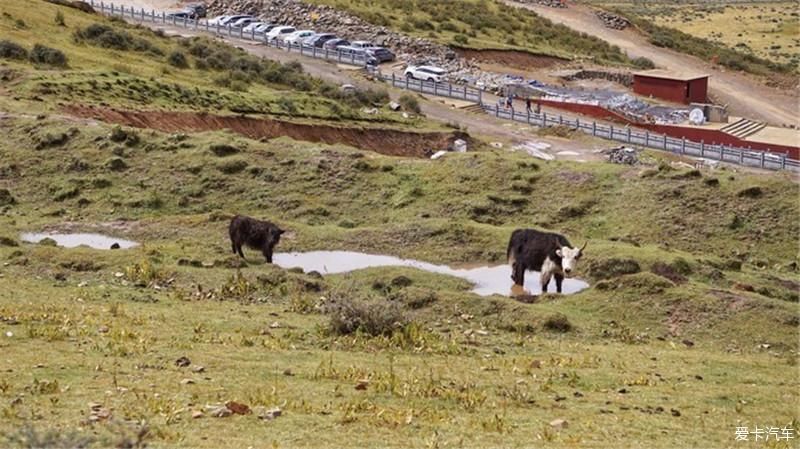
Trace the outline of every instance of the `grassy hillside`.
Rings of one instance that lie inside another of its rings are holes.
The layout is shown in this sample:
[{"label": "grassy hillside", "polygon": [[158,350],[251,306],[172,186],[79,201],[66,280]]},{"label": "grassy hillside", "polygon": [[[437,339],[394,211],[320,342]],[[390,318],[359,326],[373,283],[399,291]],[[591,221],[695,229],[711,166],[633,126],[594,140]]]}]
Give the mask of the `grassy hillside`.
[{"label": "grassy hillside", "polygon": [[[87,102],[140,109],[159,108],[206,114],[216,108],[178,101],[180,94],[142,99],[139,83],[124,89],[118,81],[186,85],[260,104],[276,95],[310,102],[301,111],[321,110],[353,100],[312,97],[285,83],[251,81],[245,92],[204,81],[217,71],[172,68],[166,60],[127,51],[112,51],[72,40],[73,32],[97,22],[121,29],[120,25],[61,8],[68,29],[48,28],[50,5],[34,1],[35,9],[3,4],[0,10],[29,25],[26,32],[0,27],[0,37],[32,49],[35,42],[65,51],[66,69],[3,59],[0,104],[0,286],[0,442],[9,447],[69,447],[84,442],[93,447],[219,447],[223,446],[338,447],[346,440],[352,447],[530,447],[677,447],[696,446],[700,434],[705,447],[729,447],[738,425],[798,426],[797,402],[798,300],[798,185],[786,175],[674,169],[664,160],[645,167],[536,161],[525,155],[498,150],[452,153],[439,160],[392,157],[341,145],[326,145],[284,138],[256,140],[223,131],[170,133],[116,126],[70,115],[70,104]],[[464,281],[408,268],[379,268],[326,277],[265,265],[254,251],[244,263],[231,255],[226,233],[228,219],[234,212],[272,219],[288,231],[277,250],[349,249],[456,265],[502,263],[509,234],[517,227],[530,226],[561,231],[575,243],[590,240],[578,273],[592,287],[574,296],[543,295],[530,305],[505,296],[478,297]],[[128,250],[73,249],[21,242],[19,233],[39,230],[101,232],[138,241],[142,245]],[[176,41],[125,28],[164,50],[163,58],[186,46]],[[231,401],[247,404],[254,413],[217,418],[213,406]],[[437,127],[426,122],[408,123],[387,112],[369,127]],[[70,96],[54,86],[72,79],[97,85]],[[111,74],[113,64],[128,65],[138,74]],[[275,419],[258,419],[275,406],[282,410]],[[309,113],[304,122],[328,123]],[[49,33],[35,32],[38,19]],[[356,115],[345,124],[363,124]]]},{"label": "grassy hillside", "polygon": [[514,8],[493,0],[454,0],[442,1],[428,0],[376,1],[354,0],[311,0],[311,3],[326,4],[349,12],[377,25],[384,25],[411,35],[430,38],[445,44],[468,48],[518,49],[562,58],[588,60],[603,63],[619,64],[630,62],[620,49],[592,36],[576,32],[565,26],[553,23],[531,11]]},{"label": "grassy hillside", "polygon": [[632,20],[636,26],[650,36],[650,42],[658,46],[672,49],[696,56],[707,61],[714,61],[725,67],[760,75],[769,75],[777,73],[796,74],[800,60],[797,13],[790,2],[739,4],[710,4],[692,2],[674,3],[655,2],[651,3],[610,1],[591,2],[615,11]]}]

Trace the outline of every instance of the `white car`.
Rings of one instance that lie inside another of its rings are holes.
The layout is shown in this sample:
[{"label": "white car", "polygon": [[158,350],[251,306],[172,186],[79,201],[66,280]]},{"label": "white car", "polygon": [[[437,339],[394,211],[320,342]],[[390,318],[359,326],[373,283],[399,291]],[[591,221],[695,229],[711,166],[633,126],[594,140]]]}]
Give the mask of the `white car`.
[{"label": "white car", "polygon": [[266,40],[274,40],[280,37],[284,37],[287,35],[295,32],[297,28],[290,26],[281,26],[271,29],[266,35]]},{"label": "white car", "polygon": [[315,34],[317,34],[312,30],[298,30],[294,32],[283,37],[284,42],[293,45],[297,44],[302,43],[302,41]]},{"label": "white car", "polygon": [[228,23],[231,27],[236,29],[243,28],[247,26],[252,23],[257,22],[257,19],[256,19],[252,17],[245,17]]},{"label": "white car", "polygon": [[230,15],[226,16],[217,23],[221,26],[226,26],[244,18],[254,18],[250,15]]},{"label": "white car", "polygon": [[404,73],[406,77],[425,81],[436,82],[440,82],[444,81],[444,78],[447,73],[444,69],[433,66],[408,66]]},{"label": "white car", "polygon": [[352,41],[349,46],[353,48],[357,48],[364,49],[376,47],[376,45],[369,41]]},{"label": "white car", "polygon": [[251,33],[257,29],[260,26],[265,24],[264,22],[256,21],[247,25],[243,28],[243,32],[246,33]]},{"label": "white car", "polygon": [[208,24],[211,26],[221,25],[221,22],[226,20],[231,16],[227,15],[221,15],[208,20]]}]

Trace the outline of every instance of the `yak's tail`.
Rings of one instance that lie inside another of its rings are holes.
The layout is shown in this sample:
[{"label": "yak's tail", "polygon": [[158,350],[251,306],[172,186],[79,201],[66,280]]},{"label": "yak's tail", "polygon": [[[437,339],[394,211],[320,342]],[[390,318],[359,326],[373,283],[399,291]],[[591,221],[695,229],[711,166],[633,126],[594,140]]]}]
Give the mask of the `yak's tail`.
[{"label": "yak's tail", "polygon": [[509,241],[507,249],[507,262],[512,266],[515,262],[515,258],[516,256],[513,246],[514,241],[513,236],[509,239]]}]

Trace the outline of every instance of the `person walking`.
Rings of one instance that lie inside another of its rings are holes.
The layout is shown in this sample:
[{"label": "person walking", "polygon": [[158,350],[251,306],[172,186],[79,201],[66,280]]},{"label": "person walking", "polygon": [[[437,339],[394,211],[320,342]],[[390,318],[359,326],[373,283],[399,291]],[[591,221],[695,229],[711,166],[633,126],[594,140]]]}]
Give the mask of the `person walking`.
[{"label": "person walking", "polygon": [[509,94],[507,98],[506,103],[507,108],[511,109],[511,110],[513,114],[513,94]]},{"label": "person walking", "polygon": [[525,101],[526,106],[526,110],[527,114],[530,114],[532,111],[532,104],[531,99],[530,97],[526,97],[526,103]]}]

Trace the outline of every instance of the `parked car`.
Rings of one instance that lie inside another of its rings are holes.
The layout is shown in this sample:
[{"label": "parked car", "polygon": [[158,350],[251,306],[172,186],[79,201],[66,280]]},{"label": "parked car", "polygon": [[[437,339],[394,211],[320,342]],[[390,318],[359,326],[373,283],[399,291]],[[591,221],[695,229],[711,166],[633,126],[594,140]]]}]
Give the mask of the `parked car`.
[{"label": "parked car", "polygon": [[300,44],[307,38],[315,34],[314,30],[296,30],[296,31],[287,35],[283,37],[284,42],[291,45]]},{"label": "parked car", "polygon": [[190,13],[190,17],[194,19],[205,18],[207,14],[207,10],[205,4],[191,4],[185,7],[184,12]]},{"label": "parked car", "polygon": [[250,33],[254,32],[259,35],[265,34],[272,29],[280,25],[275,24],[266,23],[260,23],[248,25],[248,27],[253,27],[251,31],[245,28],[244,32],[250,32]]},{"label": "parked car", "polygon": [[242,31],[245,33],[251,33],[255,31],[258,26],[264,25],[264,22],[258,21],[254,21],[244,27]]},{"label": "parked car", "polygon": [[231,27],[236,29],[243,28],[250,24],[258,21],[258,20],[252,17],[245,17],[228,23]]},{"label": "parked car", "polygon": [[365,49],[369,54],[376,58],[379,62],[383,62],[392,61],[395,59],[395,55],[389,50],[383,47],[371,47]]},{"label": "parked car", "polygon": [[170,20],[177,20],[182,21],[186,19],[192,20],[193,18],[191,14],[189,12],[181,11],[182,12],[170,13],[166,14],[166,18]]},{"label": "parked car", "polygon": [[322,47],[329,50],[336,50],[338,47],[349,46],[350,42],[348,40],[339,38],[335,38],[325,42]]},{"label": "parked car", "polygon": [[318,33],[312,36],[311,36],[304,41],[305,44],[319,48],[323,48],[325,43],[336,38],[335,34],[329,33]]},{"label": "parked car", "polygon": [[215,26],[219,24],[221,25],[222,22],[226,20],[231,16],[228,15],[220,15],[208,20],[208,24],[211,26]]},{"label": "parked car", "polygon": [[371,42],[367,41],[352,41],[350,44],[351,47],[356,48],[361,48],[365,49],[367,48],[376,47],[376,45]]},{"label": "parked car", "polygon": [[232,23],[244,18],[253,18],[253,16],[249,15],[231,15],[227,16],[218,22],[220,26],[227,26]]},{"label": "parked car", "polygon": [[441,68],[433,66],[408,66],[404,73],[406,77],[425,81],[436,82],[442,82],[447,72]]},{"label": "parked car", "polygon": [[350,46],[340,46],[336,48],[345,58],[349,58],[353,57],[356,59],[363,59],[366,64],[371,65],[376,65],[379,63],[378,59],[373,56],[367,49],[363,48],[358,48]]},{"label": "parked car", "polygon": [[296,31],[296,28],[291,26],[278,26],[269,31],[266,35],[266,40],[275,40],[279,38],[279,36],[285,36],[292,33]]}]

